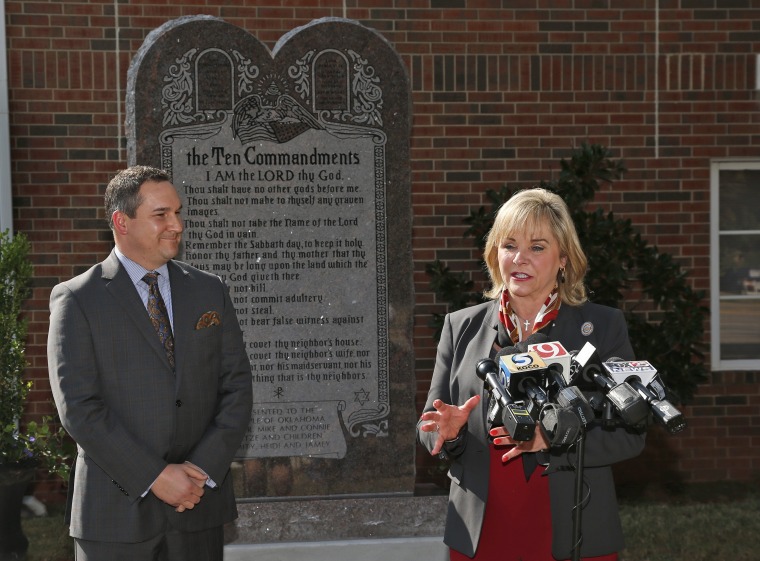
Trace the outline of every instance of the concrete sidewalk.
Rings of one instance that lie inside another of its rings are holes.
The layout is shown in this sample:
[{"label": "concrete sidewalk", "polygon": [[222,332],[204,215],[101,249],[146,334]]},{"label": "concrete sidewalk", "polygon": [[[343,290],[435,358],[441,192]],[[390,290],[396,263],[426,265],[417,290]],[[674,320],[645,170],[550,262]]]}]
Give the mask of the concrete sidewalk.
[{"label": "concrete sidewalk", "polygon": [[449,561],[448,550],[440,537],[429,537],[372,539],[332,541],[280,543],[258,544],[234,544],[225,546],[224,561]]}]

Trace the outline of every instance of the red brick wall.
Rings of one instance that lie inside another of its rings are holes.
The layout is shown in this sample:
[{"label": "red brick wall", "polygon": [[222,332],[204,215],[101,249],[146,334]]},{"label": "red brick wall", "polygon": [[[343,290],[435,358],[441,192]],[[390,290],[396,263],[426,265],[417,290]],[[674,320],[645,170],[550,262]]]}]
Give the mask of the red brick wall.
[{"label": "red brick wall", "polygon": [[[760,121],[755,83],[755,59],[760,43],[760,5],[752,0],[658,0],[645,0],[634,7],[611,0],[346,0],[347,9],[325,7],[324,0],[223,2],[194,0],[173,4],[162,1],[6,1],[14,226],[32,239],[35,274],[33,299],[27,305],[30,322],[28,374],[36,383],[30,415],[52,412],[46,366],[47,300],[51,287],[105,257],[112,244],[103,219],[102,194],[109,175],[127,164],[123,124],[126,71],[147,33],[170,19],[189,14],[212,14],[250,31],[271,49],[284,33],[317,18],[331,16],[355,19],[380,32],[395,46],[407,66],[413,92],[412,181],[417,403],[424,403],[435,354],[429,315],[445,310],[429,290],[424,264],[440,257],[454,270],[470,270],[476,258],[461,219],[485,202],[484,191],[507,185],[529,186],[557,175],[558,161],[583,141],[604,144],[630,168],[626,178],[606,188],[597,201],[620,216],[630,218],[650,242],[671,253],[689,270],[694,288],[709,290],[709,166],[711,158],[760,157]],[[621,478],[666,477],[695,481],[755,478],[760,470],[760,395],[757,372],[715,373],[684,412],[691,423],[685,432],[673,438],[654,431],[644,456],[620,468]],[[421,449],[418,454],[419,482],[425,483],[431,463]]]}]

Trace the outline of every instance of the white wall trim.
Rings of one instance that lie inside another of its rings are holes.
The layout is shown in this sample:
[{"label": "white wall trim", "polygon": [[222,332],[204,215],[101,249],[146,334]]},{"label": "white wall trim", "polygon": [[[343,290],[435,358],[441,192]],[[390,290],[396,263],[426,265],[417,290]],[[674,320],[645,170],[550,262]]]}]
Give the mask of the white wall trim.
[{"label": "white wall trim", "polygon": [[9,230],[13,233],[12,212],[12,195],[10,145],[8,87],[7,58],[5,8],[4,2],[0,2],[0,124],[0,231]]}]

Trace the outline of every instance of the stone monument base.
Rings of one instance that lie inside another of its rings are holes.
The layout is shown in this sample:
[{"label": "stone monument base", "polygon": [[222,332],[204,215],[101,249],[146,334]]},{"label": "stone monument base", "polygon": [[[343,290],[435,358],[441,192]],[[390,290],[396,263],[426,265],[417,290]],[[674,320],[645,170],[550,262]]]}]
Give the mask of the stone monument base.
[{"label": "stone monument base", "polygon": [[411,496],[352,497],[246,502],[238,503],[239,518],[226,529],[225,561],[241,561],[253,559],[259,561],[340,560],[368,561],[393,559],[397,561],[445,561],[448,557],[448,550],[442,543],[443,530],[448,496],[415,497]]}]

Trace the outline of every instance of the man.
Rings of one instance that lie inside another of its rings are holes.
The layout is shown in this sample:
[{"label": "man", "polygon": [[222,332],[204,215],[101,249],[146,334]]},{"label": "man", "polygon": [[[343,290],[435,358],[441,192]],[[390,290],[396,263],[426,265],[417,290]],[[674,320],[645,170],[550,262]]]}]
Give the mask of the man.
[{"label": "man", "polygon": [[69,488],[68,515],[78,561],[222,561],[223,551],[223,525],[237,517],[229,466],[247,428],[252,404],[250,367],[234,307],[222,279],[175,260],[184,227],[180,216],[181,202],[165,171],[136,165],[118,173],[108,185],[105,196],[106,215],[114,236],[115,248],[106,260],[84,273],[55,287],[51,294],[48,357],[51,388],[63,425],[78,445],[78,455]]}]

